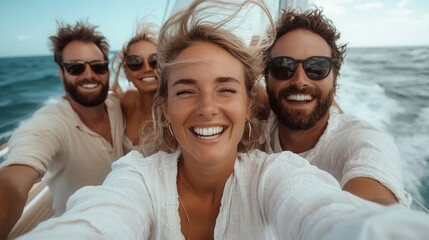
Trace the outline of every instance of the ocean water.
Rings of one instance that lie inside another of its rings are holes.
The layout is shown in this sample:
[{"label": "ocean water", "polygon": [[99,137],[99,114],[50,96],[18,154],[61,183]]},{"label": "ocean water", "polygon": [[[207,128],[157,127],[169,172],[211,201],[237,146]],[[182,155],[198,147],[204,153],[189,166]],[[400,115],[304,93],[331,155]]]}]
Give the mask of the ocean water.
[{"label": "ocean water", "polygon": [[393,135],[401,155],[405,189],[428,208],[429,204],[429,47],[409,47],[407,48],[352,48],[348,50],[345,62],[341,70],[341,75],[338,81],[337,101],[345,113],[354,114]]},{"label": "ocean water", "polygon": [[8,139],[13,131],[18,125],[20,121],[31,116],[33,112],[51,100],[59,98],[63,92],[63,87],[58,75],[58,71],[52,56],[41,56],[38,57],[0,58],[0,144],[5,143]]},{"label": "ocean water", "polygon": [[[401,154],[405,188],[417,199],[429,208],[429,61],[429,47],[411,47],[409,48],[349,48],[338,82],[337,100],[344,112],[358,116],[393,135]],[[21,120],[28,118],[36,110],[48,102],[57,100],[64,92],[62,83],[59,79],[57,67],[50,56],[34,57],[0,58],[0,145],[6,143],[10,136]]]}]

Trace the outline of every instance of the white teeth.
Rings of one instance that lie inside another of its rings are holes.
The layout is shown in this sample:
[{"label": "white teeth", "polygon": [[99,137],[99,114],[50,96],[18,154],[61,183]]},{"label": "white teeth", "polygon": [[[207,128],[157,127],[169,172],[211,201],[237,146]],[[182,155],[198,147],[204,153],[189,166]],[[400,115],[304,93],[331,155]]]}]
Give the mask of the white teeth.
[{"label": "white teeth", "polygon": [[98,84],[92,83],[90,84],[83,84],[81,85],[83,88],[90,89],[95,88],[99,85]]},{"label": "white teeth", "polygon": [[141,78],[141,81],[147,82],[156,80],[156,78],[154,77],[143,77],[145,78]]},{"label": "white teeth", "polygon": [[313,97],[310,95],[296,94],[298,95],[288,95],[287,98],[288,100],[299,101],[309,101],[313,100]]},{"label": "white teeth", "polygon": [[193,132],[200,136],[201,137],[207,139],[211,139],[215,137],[223,131],[223,127],[219,127],[221,126],[217,127],[213,127],[205,128],[197,127],[193,128]]}]

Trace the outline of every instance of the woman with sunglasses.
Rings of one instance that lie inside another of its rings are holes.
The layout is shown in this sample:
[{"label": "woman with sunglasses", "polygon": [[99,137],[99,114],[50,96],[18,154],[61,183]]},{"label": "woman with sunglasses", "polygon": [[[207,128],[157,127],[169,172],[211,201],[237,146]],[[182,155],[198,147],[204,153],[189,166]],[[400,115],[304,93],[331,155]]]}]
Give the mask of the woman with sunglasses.
[{"label": "woman with sunglasses", "polygon": [[[203,0],[198,0],[183,12],[179,12],[165,23],[160,33],[159,51],[161,72],[159,93],[155,96],[153,126],[148,126],[152,131],[142,139],[142,144],[152,145],[151,157],[145,157],[137,151],[133,151],[113,165],[113,170],[102,185],[84,188],[77,192],[68,203],[68,211],[60,217],[41,224],[30,234],[22,239],[44,239],[48,238],[75,239],[307,239],[387,239],[395,237],[399,239],[423,239],[429,227],[429,216],[422,213],[411,212],[400,207],[390,208],[366,201],[341,190],[337,181],[330,175],[309,164],[306,160],[290,152],[268,155],[258,150],[249,150],[258,139],[259,128],[255,123],[253,113],[254,90],[263,67],[259,47],[249,48],[221,23],[209,21],[203,11],[214,8],[223,14],[230,8],[218,10],[226,2]],[[401,228],[392,226],[400,222]]]},{"label": "woman with sunglasses", "polygon": [[[153,101],[154,96],[158,88],[159,82],[158,77],[156,72],[157,68],[157,37],[154,24],[148,24],[140,25],[137,32],[127,43],[119,54],[114,58],[119,59],[115,72],[115,82],[112,88],[121,98],[121,105],[125,116],[126,122],[124,141],[124,149],[125,153],[138,148],[141,126],[144,121],[150,118]],[[119,76],[123,69],[127,80],[134,87],[129,89],[124,93],[119,84]]]}]

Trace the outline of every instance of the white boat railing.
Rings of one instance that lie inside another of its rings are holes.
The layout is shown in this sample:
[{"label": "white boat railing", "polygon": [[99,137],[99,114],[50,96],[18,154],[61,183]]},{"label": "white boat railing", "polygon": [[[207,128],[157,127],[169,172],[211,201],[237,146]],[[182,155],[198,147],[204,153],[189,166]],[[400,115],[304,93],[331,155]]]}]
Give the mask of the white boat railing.
[{"label": "white boat railing", "polygon": [[412,206],[410,207],[413,207],[418,210],[426,213],[429,214],[429,209],[427,208],[421,203],[412,195],[409,193],[408,193],[412,198]]},{"label": "white boat railing", "polygon": [[1,145],[0,146],[0,162],[3,159],[5,159],[8,152],[8,147],[6,143]]},{"label": "white boat railing", "polygon": [[42,181],[35,184],[30,191],[26,205],[20,218],[10,233],[7,239],[14,239],[21,235],[25,234],[37,226],[41,222],[50,218],[55,214],[52,207],[52,196],[48,186],[46,186]]}]

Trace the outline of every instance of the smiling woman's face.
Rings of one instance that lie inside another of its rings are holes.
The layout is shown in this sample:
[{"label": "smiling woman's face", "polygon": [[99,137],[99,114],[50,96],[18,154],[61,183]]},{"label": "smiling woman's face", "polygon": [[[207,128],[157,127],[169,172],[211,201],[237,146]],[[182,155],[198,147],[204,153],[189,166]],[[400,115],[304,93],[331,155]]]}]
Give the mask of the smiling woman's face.
[{"label": "smiling woman's face", "polygon": [[211,43],[196,43],[182,51],[174,61],[179,64],[171,68],[168,80],[168,97],[164,112],[166,118],[170,123],[176,139],[181,147],[184,159],[191,158],[204,164],[220,164],[225,161],[235,161],[237,153],[237,147],[242,137],[246,120],[249,114],[249,100],[246,90],[243,66],[238,60],[225,50]]},{"label": "smiling woman's face", "polygon": [[141,92],[156,92],[158,88],[159,84],[159,80],[155,73],[156,68],[153,68],[149,63],[151,59],[156,58],[157,50],[156,45],[151,42],[145,40],[141,40],[129,46],[127,56],[131,56],[136,57],[141,59],[143,64],[140,69],[130,69],[125,66],[124,69],[127,79]]}]

